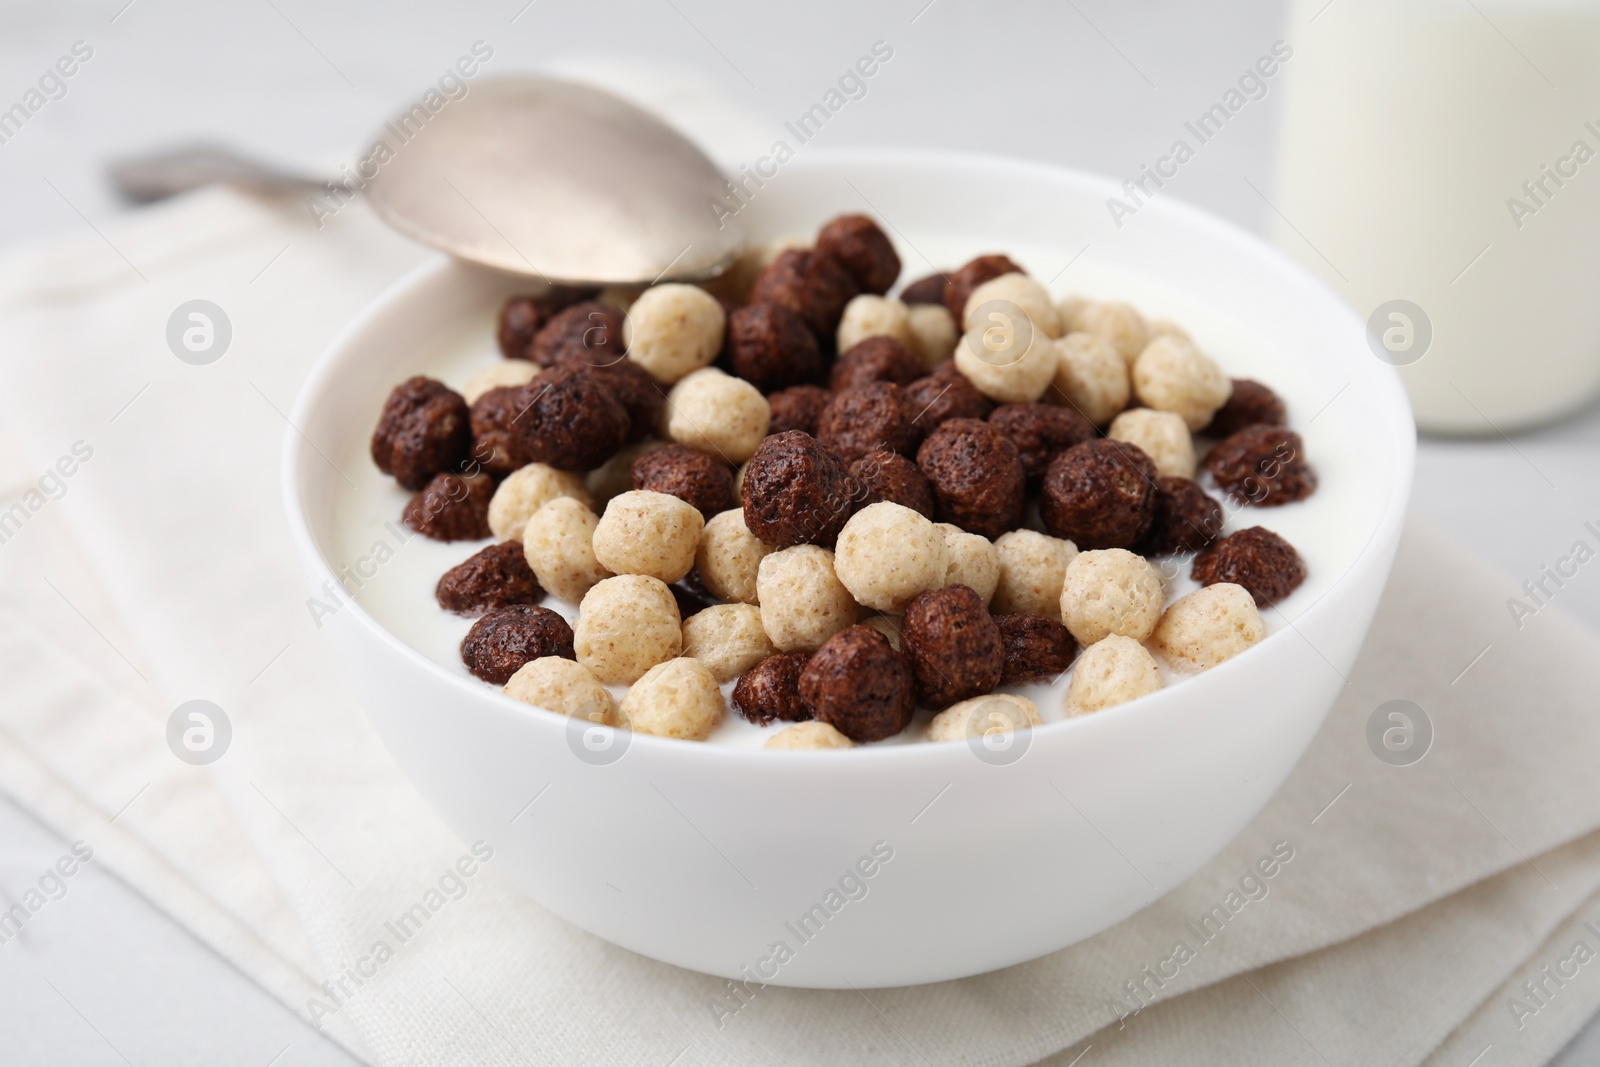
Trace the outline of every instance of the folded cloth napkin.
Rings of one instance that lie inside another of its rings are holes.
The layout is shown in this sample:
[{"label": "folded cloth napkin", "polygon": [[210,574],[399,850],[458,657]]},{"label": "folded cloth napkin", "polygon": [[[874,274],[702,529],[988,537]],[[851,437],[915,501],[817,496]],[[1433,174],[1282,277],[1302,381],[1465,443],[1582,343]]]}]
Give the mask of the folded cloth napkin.
[{"label": "folded cloth napkin", "polygon": [[[1413,523],[1363,657],[1312,749],[1271,804],[1214,862],[1146,911],[1080,945],[1002,972],[932,986],[856,993],[766,988],[731,1020],[712,1010],[723,982],[640,958],[564,924],[497,878],[491,859],[422,930],[379,966],[358,966],[390,919],[412,906],[465,851],[399,775],[356,708],[333,650],[313,623],[279,501],[278,459],[292,398],[312,359],[353,312],[423,256],[353,203],[319,230],[300,206],[261,204],[218,189],[170,204],[81,240],[0,259],[0,392],[13,452],[0,469],[24,480],[0,500],[0,788],[68,837],[90,840],[102,862],[333,1038],[371,1063],[838,1063],[1013,1065],[1034,1062],[1463,1064],[1491,1045],[1495,1064],[1543,1062],[1600,1004],[1600,967],[1575,962],[1579,942],[1600,953],[1600,795],[1588,787],[1600,745],[1592,704],[1600,641],[1551,610],[1515,626],[1504,604],[1516,592],[1440,534]],[[194,697],[217,703],[233,727],[227,755],[205,768],[181,763],[167,746],[167,717]],[[1408,767],[1380,761],[1367,741],[1373,710],[1396,698],[1415,702],[1433,724],[1431,751]],[[219,360],[201,367],[179,360],[167,341],[172,312],[197,298],[224,309],[233,339]],[[1280,860],[1271,880],[1245,879],[1265,855]]]}]

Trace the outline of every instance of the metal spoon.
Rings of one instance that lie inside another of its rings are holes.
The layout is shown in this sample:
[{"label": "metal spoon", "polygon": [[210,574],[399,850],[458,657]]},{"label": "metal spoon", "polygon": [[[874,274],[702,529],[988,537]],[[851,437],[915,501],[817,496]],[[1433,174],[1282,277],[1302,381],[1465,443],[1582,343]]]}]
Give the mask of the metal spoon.
[{"label": "metal spoon", "polygon": [[[382,219],[402,233],[458,257],[505,271],[563,284],[633,285],[713,277],[726,269],[745,242],[739,221],[711,208],[727,196],[722,173],[695,144],[649,113],[607,93],[570,82],[528,76],[474,81],[467,95],[430,111],[421,103],[387,123],[361,163],[333,182],[343,193],[359,189]],[[209,181],[223,181],[264,192],[330,192],[327,182],[289,174],[209,145],[126,162],[112,168],[112,178],[130,199],[152,200]]]},{"label": "metal spoon", "polygon": [[709,204],[726,194],[723,174],[697,146],[653,115],[600,90],[552,79],[524,77],[473,83],[469,94],[430,115],[420,106],[388,123],[380,135],[392,148],[392,158],[357,171],[376,170],[365,191],[378,216],[403,233],[459,257],[503,270],[565,283],[636,284],[714,276],[726,268],[743,244],[743,230],[731,218],[722,226]]}]

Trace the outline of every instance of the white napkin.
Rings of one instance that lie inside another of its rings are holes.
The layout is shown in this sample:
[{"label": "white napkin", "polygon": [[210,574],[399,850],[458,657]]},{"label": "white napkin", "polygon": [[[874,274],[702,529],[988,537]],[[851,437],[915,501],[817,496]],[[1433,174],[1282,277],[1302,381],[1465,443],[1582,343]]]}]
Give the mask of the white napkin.
[{"label": "white napkin", "polygon": [[[1049,1055],[1092,1062],[1422,1063],[1432,1052],[1492,1043],[1499,1063],[1540,1062],[1600,1004],[1600,980],[1586,968],[1517,1028],[1502,990],[1568,954],[1600,891],[1600,797],[1588,786],[1600,740],[1590,709],[1600,642],[1552,611],[1515,630],[1504,605],[1512,591],[1437,533],[1412,527],[1371,639],[1324,731],[1277,799],[1216,861],[1147,911],[1087,942],[1033,963],[960,982],[863,994],[768,989],[720,1030],[709,1006],[722,982],[642,959],[565,925],[498,880],[491,860],[437,919],[318,1023],[372,1064],[582,1062],[1024,1064]],[[368,950],[384,921],[408,908],[467,847],[448,833],[401,778],[355,708],[332,650],[312,624],[278,500],[277,467],[285,413],[309,362],[350,315],[422,255],[351,206],[320,232],[297,205],[272,208],[217,190],[157,210],[93,238],[0,260],[0,398],[24,458],[5,467],[36,478],[82,440],[94,453],[0,545],[0,787],[67,836],[90,839],[102,861],[299,1012]],[[1280,840],[1295,850],[1264,899],[1250,903],[1152,996],[1161,1002],[1119,1022],[1113,1002]],[[180,764],[166,748],[164,722],[177,703],[200,696],[222,706],[235,728],[230,752],[210,769]],[[1410,768],[1381,764],[1364,740],[1369,713],[1393,697],[1425,707],[1438,731],[1432,753]],[[216,301],[232,319],[232,348],[210,367],[180,363],[164,340],[171,310],[194,297]]]}]

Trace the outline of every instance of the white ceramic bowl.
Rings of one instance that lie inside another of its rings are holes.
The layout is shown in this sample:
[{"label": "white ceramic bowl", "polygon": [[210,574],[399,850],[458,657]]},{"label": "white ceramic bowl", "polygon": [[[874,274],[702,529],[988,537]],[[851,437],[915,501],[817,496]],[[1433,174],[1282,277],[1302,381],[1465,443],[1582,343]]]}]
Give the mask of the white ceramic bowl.
[{"label": "white ceramic bowl", "polygon": [[[1341,573],[1286,626],[1234,661],[1135,702],[1032,731],[1021,759],[994,765],[961,743],[882,746],[851,751],[784,753],[618,735],[609,764],[596,759],[577,722],[520,704],[408,647],[354,603],[331,618],[373,724],[417,788],[464,840],[487,839],[496,847],[495,866],[544,906],[587,931],[650,957],[713,974],[809,987],[870,987],[946,980],[1026,961],[1102,931],[1171,889],[1219,851],[1263,806],[1301,756],[1341,686],[1367,630],[1397,547],[1412,471],[1415,433],[1396,374],[1368,352],[1359,318],[1311,276],[1253,236],[1164,197],[1116,229],[1105,207],[1112,183],[1062,169],[968,156],[896,152],[829,154],[807,150],[756,196],[745,215],[758,238],[808,232],[840,210],[870,210],[888,221],[907,259],[906,277],[926,273],[918,248],[965,244],[973,252],[1048,248],[1064,263],[1090,245],[1057,283],[1123,277],[1184,298],[1249,331],[1277,360],[1268,381],[1296,380],[1301,396],[1335,398],[1325,411],[1293,410],[1341,443],[1340,468],[1357,476],[1330,522],[1344,529]],[[323,357],[298,398],[283,468],[288,509],[313,587],[332,577],[339,478],[322,457],[350,455],[367,436],[389,387],[426,365],[441,338],[491,330],[494,308],[516,282],[440,259],[401,281],[352,324]]]}]

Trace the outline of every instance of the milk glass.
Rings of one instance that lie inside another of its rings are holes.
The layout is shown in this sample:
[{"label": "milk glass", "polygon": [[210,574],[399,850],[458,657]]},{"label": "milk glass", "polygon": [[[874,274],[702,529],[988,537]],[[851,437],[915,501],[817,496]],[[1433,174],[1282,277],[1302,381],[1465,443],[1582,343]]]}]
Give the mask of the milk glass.
[{"label": "milk glass", "polygon": [[1285,70],[1284,130],[1274,217],[1278,242],[1346,296],[1365,320],[1375,357],[1399,365],[1421,429],[1439,434],[1497,434],[1545,422],[1584,406],[1600,392],[1600,0],[1293,0],[1286,36],[1295,51]]}]

